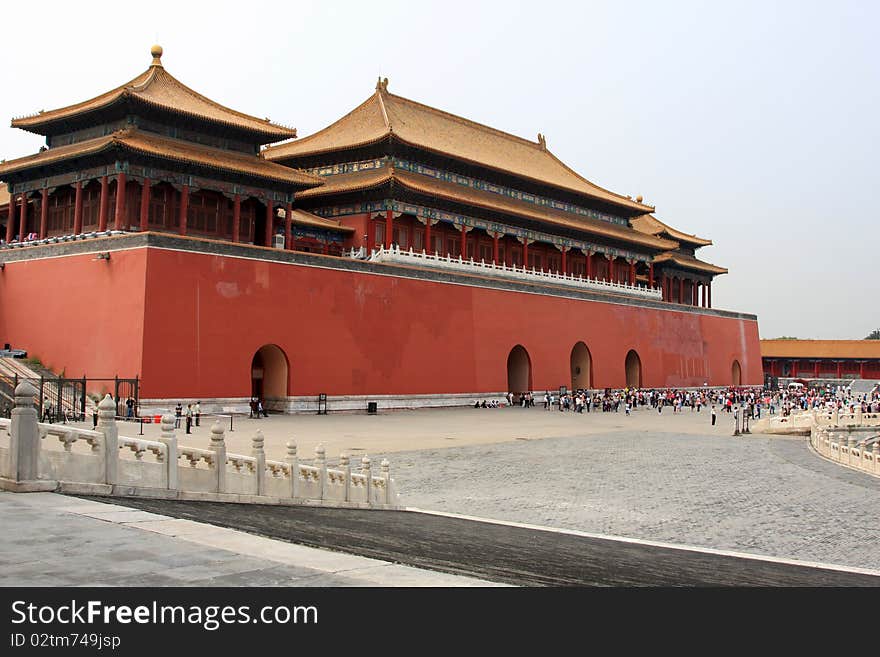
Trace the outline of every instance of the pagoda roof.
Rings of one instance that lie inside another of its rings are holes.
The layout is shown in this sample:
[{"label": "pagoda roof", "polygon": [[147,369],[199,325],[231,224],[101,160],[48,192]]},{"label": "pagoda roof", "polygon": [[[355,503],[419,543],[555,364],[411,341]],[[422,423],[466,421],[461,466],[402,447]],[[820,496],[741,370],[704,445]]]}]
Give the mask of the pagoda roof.
[{"label": "pagoda roof", "polygon": [[176,114],[195,118],[207,122],[256,134],[267,143],[296,137],[296,129],[270,123],[270,119],[261,119],[228,108],[192,90],[166,71],[161,62],[162,47],[154,46],[151,52],[153,59],[151,66],[137,77],[107,92],[89,100],[62,108],[41,112],[32,116],[14,119],[11,126],[43,135],[51,134],[53,125],[130,100]]},{"label": "pagoda roof", "polygon": [[8,161],[0,165],[0,178],[36,167],[46,166],[89,155],[97,154],[114,149],[138,153],[162,159],[186,163],[306,187],[321,185],[322,179],[302,171],[268,161],[259,156],[205,146],[138,130],[134,128],[128,128],[108,135],[64,146],[51,148],[36,154]]},{"label": "pagoda roof", "polygon": [[880,359],[880,340],[836,340],[762,339],[760,343],[762,357],[793,358],[849,358]]},{"label": "pagoda roof", "polygon": [[568,228],[657,250],[676,248],[678,243],[642,233],[627,227],[560,210],[543,207],[491,192],[475,189],[423,175],[387,167],[325,177],[325,185],[297,193],[296,200],[304,200],[377,188],[391,182],[404,189],[434,198],[438,198],[468,206],[476,207]]},{"label": "pagoda roof", "polygon": [[[340,221],[322,217],[304,210],[294,208],[291,213],[291,221],[293,224],[314,227],[333,231],[344,232],[355,232],[356,228],[343,225]],[[279,217],[284,218],[284,210],[279,209],[277,213]]]},{"label": "pagoda roof", "polygon": [[671,262],[681,267],[701,272],[717,275],[729,273],[727,269],[713,264],[702,261],[692,256],[673,251],[670,251],[654,257],[654,263]]},{"label": "pagoda roof", "polygon": [[479,166],[492,169],[547,186],[558,188],[641,213],[651,212],[654,208],[602,188],[585,179],[558,159],[547,149],[544,137],[539,134],[536,143],[390,93],[385,79],[378,83],[374,94],[352,111],[326,128],[302,139],[270,147],[265,150],[266,158],[274,160],[284,160],[363,147],[393,138],[405,144]]},{"label": "pagoda roof", "polygon": [[657,236],[664,234],[674,240],[698,247],[713,245],[711,240],[684,233],[669,226],[650,214],[645,214],[630,220],[632,227],[638,231]]}]

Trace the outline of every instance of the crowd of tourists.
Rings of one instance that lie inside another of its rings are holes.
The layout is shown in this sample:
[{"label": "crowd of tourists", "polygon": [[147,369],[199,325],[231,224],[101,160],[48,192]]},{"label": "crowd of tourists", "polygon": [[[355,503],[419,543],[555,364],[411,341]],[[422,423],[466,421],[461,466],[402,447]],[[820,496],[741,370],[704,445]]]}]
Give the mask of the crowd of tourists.
[{"label": "crowd of tourists", "polygon": [[[545,410],[582,413],[599,412],[623,412],[627,415],[640,408],[648,408],[661,414],[665,411],[675,414],[686,412],[699,413],[705,411],[711,413],[714,426],[716,413],[729,413],[739,418],[760,419],[763,413],[787,415],[800,410],[812,409],[845,411],[854,412],[860,407],[863,412],[880,412],[880,385],[871,391],[860,395],[852,393],[849,387],[833,386],[810,388],[795,385],[781,390],[770,390],[759,387],[737,387],[705,389],[654,388],[650,389],[625,388],[619,389],[560,391],[546,391],[538,397]],[[535,405],[535,395],[531,392],[507,393],[508,406],[530,407]]]}]

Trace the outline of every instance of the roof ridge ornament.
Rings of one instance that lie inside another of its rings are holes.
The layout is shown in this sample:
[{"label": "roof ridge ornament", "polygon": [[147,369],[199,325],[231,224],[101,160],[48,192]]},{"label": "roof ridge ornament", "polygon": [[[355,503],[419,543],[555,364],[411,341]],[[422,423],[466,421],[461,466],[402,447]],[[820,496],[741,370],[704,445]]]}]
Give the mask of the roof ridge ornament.
[{"label": "roof ridge ornament", "polygon": [[388,78],[383,78],[379,76],[376,86],[376,91],[387,93],[388,82]]},{"label": "roof ridge ornament", "polygon": [[538,133],[537,137],[538,141],[538,145],[540,146],[542,150],[547,150],[546,139],[545,135],[541,134],[543,133]]},{"label": "roof ridge ornament", "polygon": [[153,58],[151,66],[155,66],[162,67],[161,58],[163,52],[163,48],[159,45],[153,45],[150,51]]}]

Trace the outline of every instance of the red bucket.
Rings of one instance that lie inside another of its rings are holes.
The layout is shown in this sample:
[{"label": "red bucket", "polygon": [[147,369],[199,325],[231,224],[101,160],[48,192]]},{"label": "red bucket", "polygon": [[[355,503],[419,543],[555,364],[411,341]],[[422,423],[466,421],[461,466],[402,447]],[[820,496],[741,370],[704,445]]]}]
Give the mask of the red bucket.
[{"label": "red bucket", "polygon": [[159,423],[161,422],[161,415],[154,415],[153,418],[153,422],[158,424]]}]

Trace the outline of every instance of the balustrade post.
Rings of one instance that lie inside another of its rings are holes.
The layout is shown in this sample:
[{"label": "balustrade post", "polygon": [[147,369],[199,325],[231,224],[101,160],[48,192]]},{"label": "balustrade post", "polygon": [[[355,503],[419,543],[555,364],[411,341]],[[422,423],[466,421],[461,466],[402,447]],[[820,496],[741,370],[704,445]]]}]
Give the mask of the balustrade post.
[{"label": "balustrade post", "polygon": [[286,443],[287,453],[285,457],[285,462],[288,463],[290,470],[290,487],[289,489],[291,498],[297,498],[298,488],[299,471],[297,451],[297,447],[295,442],[291,440]]},{"label": "balustrade post", "polygon": [[325,490],[327,475],[326,455],[324,445],[320,444],[315,447],[316,463],[319,473],[319,477],[318,481],[319,485],[319,499],[323,500],[325,497]]},{"label": "balustrade post", "polygon": [[119,457],[118,450],[118,429],[116,421],[117,404],[108,392],[98,405],[98,419],[97,430],[104,435],[104,457],[105,461],[104,476],[104,483],[112,485],[117,484],[118,462]]},{"label": "balustrade post", "polygon": [[224,432],[224,429],[218,418],[211,427],[211,437],[210,448],[214,453],[214,466],[216,477],[216,492],[223,493],[227,491],[226,478],[226,469],[227,457]]},{"label": "balustrade post", "polygon": [[348,454],[343,453],[340,457],[340,462],[344,478],[344,502],[350,502],[351,478],[351,472],[350,459]]},{"label": "balustrade post", "polygon": [[383,459],[381,463],[381,471],[385,486],[385,504],[389,506],[392,502],[391,497],[391,488],[390,465],[389,461],[387,459]]},{"label": "balustrade post", "polygon": [[371,464],[371,460],[366,454],[362,459],[362,468],[361,466],[362,473],[365,477],[366,503],[372,507],[372,483]]},{"label": "balustrade post", "polygon": [[880,473],[880,437],[874,443],[872,448],[873,458],[873,470],[875,474]]},{"label": "balustrade post", "polygon": [[832,411],[831,424],[836,427],[839,425],[839,410],[836,405]]},{"label": "balustrade post", "polygon": [[256,495],[266,495],[266,457],[264,449],[264,437],[260,429],[258,429],[252,439],[252,455],[255,459]]},{"label": "balustrade post", "polygon": [[855,423],[857,426],[861,426],[863,421],[863,416],[861,403],[857,403],[856,406],[855,419]]},{"label": "balustrade post", "polygon": [[34,398],[37,393],[36,388],[27,381],[23,381],[14,387],[15,405],[11,412],[9,463],[9,472],[3,474],[16,482],[34,481],[38,479],[39,454],[41,445],[39,433],[37,411],[34,405]]},{"label": "balustrade post", "polygon": [[164,443],[166,447],[167,475],[167,488],[170,490],[179,490],[178,461],[178,443],[174,428],[175,418],[170,414],[166,414],[161,417],[161,431],[160,442]]}]

